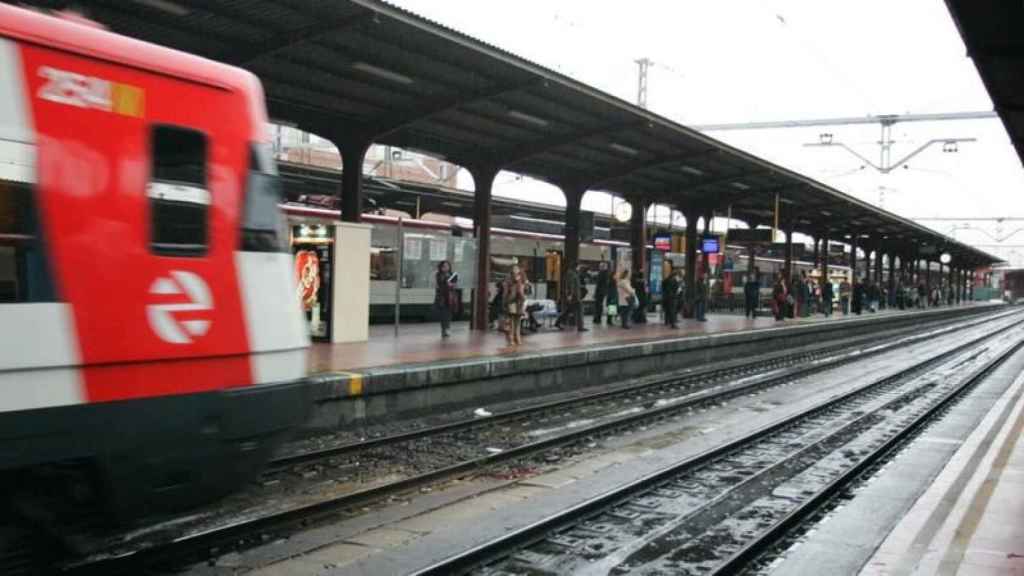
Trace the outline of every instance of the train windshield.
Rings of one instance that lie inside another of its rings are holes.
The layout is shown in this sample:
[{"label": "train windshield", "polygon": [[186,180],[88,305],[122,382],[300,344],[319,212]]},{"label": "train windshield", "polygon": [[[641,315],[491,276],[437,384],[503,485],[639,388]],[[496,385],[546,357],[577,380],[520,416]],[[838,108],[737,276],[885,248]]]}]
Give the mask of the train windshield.
[{"label": "train windshield", "polygon": [[250,152],[250,167],[248,175],[242,231],[242,250],[264,252],[288,252],[288,231],[286,221],[279,205],[282,201],[282,188],[270,146],[265,143],[253,143]]}]

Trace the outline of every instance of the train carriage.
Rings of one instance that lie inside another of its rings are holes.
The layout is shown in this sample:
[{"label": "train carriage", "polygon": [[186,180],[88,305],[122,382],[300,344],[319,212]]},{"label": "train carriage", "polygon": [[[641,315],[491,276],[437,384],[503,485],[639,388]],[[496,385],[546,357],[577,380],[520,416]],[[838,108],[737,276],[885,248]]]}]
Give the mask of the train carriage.
[{"label": "train carriage", "polygon": [[0,250],[0,480],[7,501],[27,510],[42,491],[39,478],[50,480],[123,516],[194,504],[217,497],[252,477],[284,435],[304,419],[307,335],[298,308],[276,174],[266,134],[266,114],[260,82],[246,71],[110,33],[96,26],[0,4]]}]

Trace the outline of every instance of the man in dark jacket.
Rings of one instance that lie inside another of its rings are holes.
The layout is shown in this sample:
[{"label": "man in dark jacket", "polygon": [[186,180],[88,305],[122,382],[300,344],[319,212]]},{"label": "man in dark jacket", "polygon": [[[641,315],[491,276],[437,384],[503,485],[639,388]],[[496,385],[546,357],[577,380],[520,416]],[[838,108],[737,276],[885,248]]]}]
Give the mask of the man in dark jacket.
[{"label": "man in dark jacket", "polygon": [[601,261],[599,264],[599,270],[596,279],[594,301],[595,310],[594,311],[594,325],[600,325],[606,309],[606,298],[608,294],[608,289],[611,282],[607,262]]},{"label": "man in dark jacket", "polygon": [[648,299],[646,277],[644,270],[640,268],[633,276],[632,281],[632,285],[636,293],[637,303],[634,312],[633,322],[636,324],[646,324],[647,320],[647,313]]},{"label": "man in dark jacket", "polygon": [[854,282],[852,298],[852,310],[854,314],[859,315],[861,314],[866,294],[866,289],[863,283],[860,279],[856,278],[855,277]]},{"label": "man in dark jacket", "polygon": [[563,304],[563,310],[555,323],[556,327],[560,329],[562,324],[570,315],[574,317],[576,326],[578,332],[585,332],[582,306],[583,292],[583,284],[581,276],[582,270],[582,266],[577,264],[567,270],[565,282],[565,288]]},{"label": "man in dark jacket", "polygon": [[694,295],[694,317],[697,321],[706,322],[706,310],[709,291],[707,273],[702,270],[698,272]]},{"label": "man in dark jacket", "polygon": [[809,317],[811,310],[811,286],[810,281],[806,274],[806,271],[801,271],[800,292],[798,298],[799,302],[798,306],[800,315],[802,317]]},{"label": "man in dark jacket", "polygon": [[665,318],[665,324],[673,328],[678,328],[677,319],[677,307],[680,289],[680,271],[676,268],[664,281],[662,285],[662,299]]},{"label": "man in dark jacket", "polygon": [[832,282],[827,279],[824,279],[821,286],[822,308],[823,315],[827,317],[831,316],[833,299],[834,295]]},{"label": "man in dark jacket", "polygon": [[748,277],[744,285],[745,309],[745,317],[756,319],[760,295],[759,268],[755,267],[753,271]]}]

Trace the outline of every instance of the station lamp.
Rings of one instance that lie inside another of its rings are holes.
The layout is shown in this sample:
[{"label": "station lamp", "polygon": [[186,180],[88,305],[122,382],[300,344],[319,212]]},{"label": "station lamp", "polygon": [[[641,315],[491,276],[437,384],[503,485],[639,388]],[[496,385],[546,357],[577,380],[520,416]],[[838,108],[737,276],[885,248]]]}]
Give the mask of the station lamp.
[{"label": "station lamp", "polygon": [[951,255],[947,252],[945,252],[940,255],[940,262],[944,265],[948,265],[951,261]]}]

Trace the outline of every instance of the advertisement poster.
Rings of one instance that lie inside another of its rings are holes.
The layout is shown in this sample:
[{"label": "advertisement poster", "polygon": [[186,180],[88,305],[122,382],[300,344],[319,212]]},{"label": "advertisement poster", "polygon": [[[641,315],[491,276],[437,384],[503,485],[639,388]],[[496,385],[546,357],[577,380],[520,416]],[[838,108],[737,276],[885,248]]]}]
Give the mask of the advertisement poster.
[{"label": "advertisement poster", "polygon": [[304,249],[295,253],[295,260],[298,295],[304,311],[311,311],[318,300],[320,284],[320,266],[318,254],[314,250]]},{"label": "advertisement poster", "polygon": [[654,249],[650,254],[649,278],[648,282],[649,286],[649,293],[652,295],[659,295],[662,291],[662,285],[663,273],[662,269],[664,264],[663,253]]},{"label": "advertisement poster", "polygon": [[333,244],[298,244],[296,248],[294,257],[297,286],[297,298],[300,302],[308,323],[311,336],[316,339],[328,339],[330,334],[331,300],[331,264],[333,253]]}]

